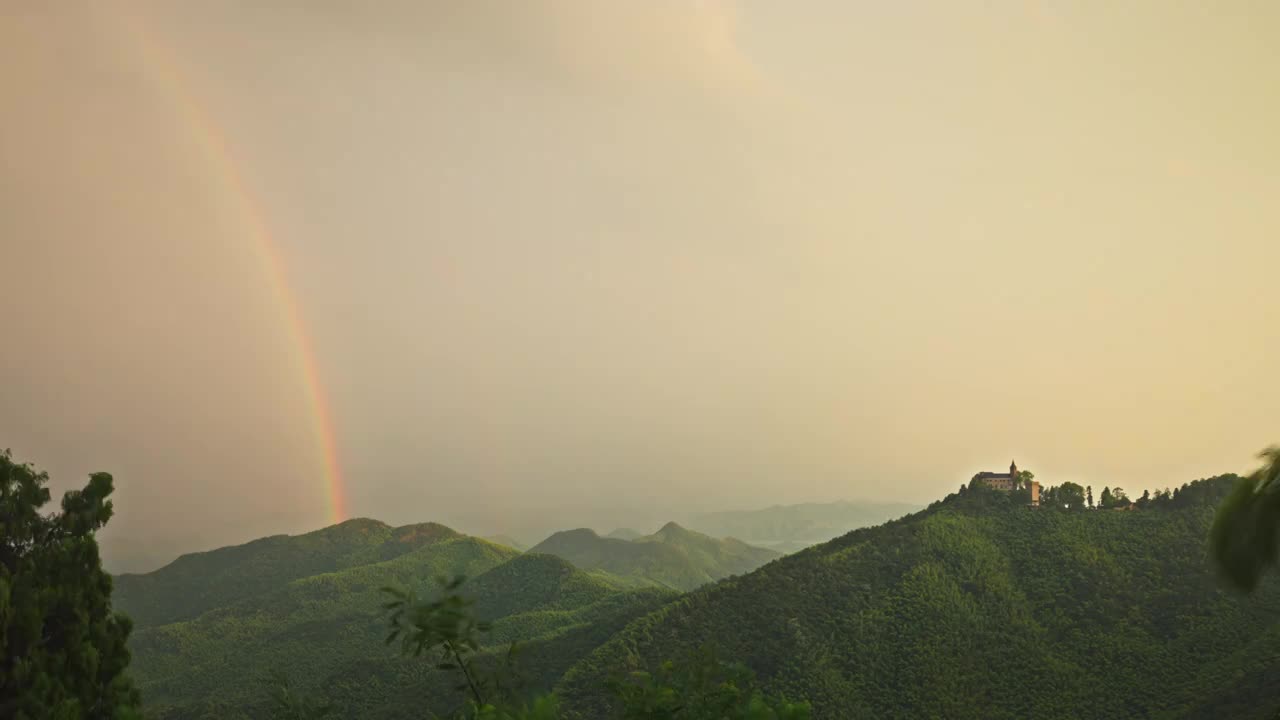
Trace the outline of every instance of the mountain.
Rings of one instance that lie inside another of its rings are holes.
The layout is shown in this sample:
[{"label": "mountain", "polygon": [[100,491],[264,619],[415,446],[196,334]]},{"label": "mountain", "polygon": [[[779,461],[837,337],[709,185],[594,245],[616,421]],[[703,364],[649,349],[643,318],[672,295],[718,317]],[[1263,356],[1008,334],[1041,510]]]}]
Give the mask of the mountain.
[{"label": "mountain", "polygon": [[430,523],[394,528],[375,520],[355,519],[299,536],[271,536],[241,545],[185,555],[159,570],[144,574],[124,574],[113,577],[113,604],[128,614],[139,627],[195,618],[206,611],[280,588],[294,580],[395,558],[422,547],[461,536],[446,526]]},{"label": "mountain", "polygon": [[[521,666],[530,691],[549,689],[568,668],[634,620],[673,598],[673,592],[653,587],[636,588],[636,581],[577,569],[564,560],[546,555],[530,555],[432,523],[396,528],[361,519],[295,537],[278,537],[185,557],[151,574],[121,577],[131,589],[115,607],[153,620],[139,623],[130,640],[132,674],[146,699],[147,717],[170,720],[211,717],[235,719],[263,716],[266,694],[261,680],[274,670],[284,670],[304,692],[325,695],[346,717],[418,718],[428,711],[449,714],[460,700],[449,674],[434,671],[428,659],[402,659],[396,647],[386,647],[381,587],[392,585],[430,595],[433,577],[463,574],[473,578],[463,588],[476,602],[477,614],[494,624],[487,641],[495,650],[517,640],[523,647]],[[244,593],[224,592],[218,583],[244,588]],[[145,591],[157,591],[157,597],[139,599]],[[156,617],[179,620],[154,623]]]},{"label": "mountain", "polygon": [[529,552],[550,554],[566,559],[576,567],[588,570],[602,570],[615,575],[644,579],[659,585],[680,590],[689,590],[732,575],[749,572],[780,556],[774,551],[755,547],[731,538],[720,540],[686,529],[674,523],[668,523],[655,534],[630,540],[599,536],[595,531],[586,528],[557,532],[533,548]]},{"label": "mountain", "polygon": [[[523,554],[479,576],[465,586],[465,593],[476,599],[477,615],[493,624],[480,662],[491,666],[501,660],[511,642],[519,642],[518,667],[525,693],[547,692],[567,670],[634,621],[675,598],[675,592],[655,587],[630,588],[626,582],[615,582],[600,573],[586,573],[551,555]],[[334,704],[339,716],[381,720],[416,720],[432,713],[447,718],[459,709],[464,696],[456,690],[457,677],[452,673],[434,670],[435,658],[403,658],[381,643],[386,627],[379,624],[375,638],[382,647],[363,656],[346,651],[334,653],[339,659],[310,688]]]},{"label": "mountain", "polygon": [[604,537],[630,541],[637,539],[644,535],[640,532],[630,528],[617,528]]},{"label": "mountain", "polygon": [[1279,706],[1280,584],[1275,579],[1251,597],[1223,590],[1206,558],[1205,539],[1215,508],[1235,479],[1229,476],[1190,484],[1135,511],[1072,511],[1017,506],[997,491],[981,489],[953,495],[926,510],[877,527],[862,529],[771,563],[750,574],[697,590],[635,623],[567,673],[558,688],[572,717],[601,717],[600,682],[611,672],[655,664],[709,642],[752,668],[771,691],[812,701],[814,719],[920,717],[977,718],[1272,717]]},{"label": "mountain", "polygon": [[870,503],[837,502],[788,505],[777,505],[760,510],[705,513],[690,518],[687,523],[690,528],[717,537],[736,537],[754,545],[788,553],[829,540],[859,528],[878,525],[919,510],[922,506],[900,503]]}]

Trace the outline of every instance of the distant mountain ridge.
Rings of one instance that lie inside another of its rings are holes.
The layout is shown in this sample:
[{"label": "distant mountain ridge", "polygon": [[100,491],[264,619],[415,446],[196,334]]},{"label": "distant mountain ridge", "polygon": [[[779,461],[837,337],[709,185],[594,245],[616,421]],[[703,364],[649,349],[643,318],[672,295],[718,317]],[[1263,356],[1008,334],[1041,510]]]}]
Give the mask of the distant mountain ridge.
[{"label": "distant mountain ridge", "polygon": [[[898,503],[836,502],[780,505],[755,510],[694,513],[675,509],[665,512],[650,510],[632,512],[616,509],[573,511],[572,516],[528,518],[498,522],[477,513],[444,525],[460,528],[467,534],[521,550],[526,550],[559,530],[576,527],[597,527],[604,536],[631,541],[645,534],[634,529],[656,527],[666,520],[673,520],[685,527],[715,537],[734,537],[749,544],[788,553],[825,541],[856,528],[879,524],[916,510],[923,506]],[[164,547],[191,547],[189,537],[178,543],[155,537],[120,536],[109,533],[99,539],[104,565],[116,576],[148,574],[172,561],[177,553],[165,552]]]},{"label": "distant mountain ridge", "polygon": [[602,570],[616,575],[641,578],[662,586],[680,590],[689,590],[732,575],[747,573],[782,555],[778,552],[752,546],[731,538],[720,540],[685,528],[674,522],[669,522],[654,534],[626,540],[615,537],[601,537],[593,529],[583,528],[558,532],[532,548],[529,552],[550,554],[566,559],[576,567],[587,570]]},{"label": "distant mountain ridge", "polygon": [[902,503],[873,503],[841,501],[830,503],[809,503],[790,505],[776,505],[758,510],[713,512],[700,514],[690,518],[687,523],[689,528],[717,537],[734,537],[755,545],[788,553],[841,536],[853,530],[882,524],[922,509],[921,505]]}]

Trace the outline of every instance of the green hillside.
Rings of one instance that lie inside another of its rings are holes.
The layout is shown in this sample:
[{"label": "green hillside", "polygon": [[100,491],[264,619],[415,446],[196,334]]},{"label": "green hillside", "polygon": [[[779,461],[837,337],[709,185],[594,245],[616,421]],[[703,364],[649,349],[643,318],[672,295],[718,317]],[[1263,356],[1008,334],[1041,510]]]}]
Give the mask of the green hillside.
[{"label": "green hillside", "polygon": [[718,646],[724,655],[745,660],[773,691],[812,701],[815,718],[897,718],[1270,717],[1278,707],[1280,587],[1274,582],[1248,598],[1222,589],[1206,557],[1205,540],[1215,507],[1234,479],[1227,477],[1193,483],[1136,511],[1073,511],[1020,507],[995,491],[970,490],[898,521],[858,531],[782,559],[746,575],[691,593],[636,623],[569,672],[559,690],[577,717],[598,717],[601,707],[600,682],[609,671],[655,663],[707,642]]},{"label": "green hillside", "polygon": [[422,546],[395,559],[297,579],[275,589],[209,611],[194,619],[136,630],[129,644],[134,654],[131,669],[146,699],[147,711],[162,717],[187,717],[166,711],[215,697],[230,707],[250,706],[261,698],[260,679],[277,667],[301,678],[325,677],[343,662],[358,658],[384,659],[390,654],[382,642],[384,625],[380,618],[381,587],[396,584],[428,590],[430,579],[440,574],[468,573],[476,576],[518,555],[516,551],[473,538],[455,537]]},{"label": "green hillside", "polygon": [[674,523],[669,523],[656,533],[629,541],[610,537],[601,537],[592,530],[584,528],[556,533],[529,551],[535,553],[544,553],[564,558],[580,569],[602,570],[615,575],[643,579],[658,585],[681,590],[689,590],[732,575],[749,572],[781,555],[773,551],[751,546],[731,538],[720,540],[685,529]]},{"label": "green hillside", "polygon": [[114,577],[113,604],[132,618],[137,626],[144,627],[195,618],[206,611],[281,588],[293,580],[392,559],[427,545],[461,536],[446,526],[430,523],[394,528],[375,520],[355,519],[298,536],[279,535],[260,539],[241,545],[185,555],[159,570],[145,574],[122,574]]},{"label": "green hillside", "polygon": [[[546,555],[524,554],[502,564],[464,585],[464,594],[475,598],[477,615],[493,623],[482,665],[491,665],[513,641],[519,641],[518,668],[522,689],[529,694],[550,690],[570,668],[631,623],[676,598],[675,593],[658,588],[631,589],[600,574],[590,574],[572,567],[564,560]],[[398,656],[395,647],[384,647],[385,624],[377,625],[378,648],[366,653],[338,652],[340,659],[313,684],[304,687],[334,703],[340,717],[355,717],[382,720],[420,720],[429,711],[446,717],[458,709],[464,697],[456,689],[456,675],[434,669],[434,658],[409,659]]]},{"label": "green hillside", "polygon": [[[167,595],[143,606],[155,616],[176,615],[196,605],[212,606],[218,599],[195,598],[210,589],[210,578],[195,571],[198,566],[230,585],[245,584],[245,596],[207,609],[194,618],[163,624],[140,625],[130,640],[132,674],[143,693],[148,718],[244,718],[261,716],[265,696],[262,681],[272,670],[284,670],[304,691],[328,696],[348,717],[421,718],[425,708],[447,713],[459,699],[448,674],[432,671],[432,662],[405,660],[384,643],[386,632],[380,589],[389,585],[433,593],[432,578],[462,574],[474,578],[464,590],[477,600],[476,612],[494,625],[488,640],[496,649],[518,640],[523,647],[521,667],[530,691],[549,689],[569,667],[637,618],[675,597],[674,593],[603,573],[578,570],[561,558],[525,553],[432,524],[393,529],[373,521],[353,521],[295,538],[274,538],[184,558],[152,574],[128,577],[135,593],[147,588],[161,588]],[[312,567],[338,564],[350,567],[288,579]],[[290,571],[287,558],[308,560]],[[267,575],[254,584],[253,573]]]},{"label": "green hillside", "polygon": [[704,569],[713,580],[732,575],[749,573],[767,562],[780,557],[780,553],[767,549],[755,547],[731,537],[718,540],[707,535],[687,529],[671,521],[654,534],[636,539],[636,543],[659,544],[679,549],[696,567]]}]

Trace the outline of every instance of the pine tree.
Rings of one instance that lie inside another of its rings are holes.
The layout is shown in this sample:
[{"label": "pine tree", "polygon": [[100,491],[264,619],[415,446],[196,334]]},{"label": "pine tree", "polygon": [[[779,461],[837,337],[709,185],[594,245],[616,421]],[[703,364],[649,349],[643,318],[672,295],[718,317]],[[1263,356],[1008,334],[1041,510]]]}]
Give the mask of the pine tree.
[{"label": "pine tree", "polygon": [[124,672],[131,657],[125,645],[132,622],[110,610],[111,577],[102,570],[94,533],[112,516],[112,477],[105,473],[94,473],[85,489],[64,494],[60,513],[42,515],[40,510],[50,499],[47,474],[14,462],[8,449],[0,453],[0,717],[18,720],[106,720],[138,717],[139,695]]}]

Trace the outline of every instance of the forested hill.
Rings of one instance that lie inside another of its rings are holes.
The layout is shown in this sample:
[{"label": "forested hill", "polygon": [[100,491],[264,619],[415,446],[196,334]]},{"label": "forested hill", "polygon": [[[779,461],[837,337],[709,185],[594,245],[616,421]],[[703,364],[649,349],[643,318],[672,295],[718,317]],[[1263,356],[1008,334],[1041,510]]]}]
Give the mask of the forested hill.
[{"label": "forested hill", "polygon": [[184,555],[162,568],[146,574],[123,574],[114,577],[113,602],[116,608],[127,613],[137,626],[147,626],[194,618],[206,611],[229,603],[239,602],[282,587],[292,580],[393,559],[422,547],[463,536],[448,527],[434,523],[423,523],[395,528],[375,520],[359,518],[297,536],[280,535],[263,538],[240,545]]},{"label": "forested hill", "polygon": [[1054,718],[1271,716],[1279,706],[1280,589],[1274,581],[1249,598],[1222,589],[1206,557],[1206,537],[1216,504],[1226,495],[1234,476],[1189,483],[1171,497],[1162,495],[1135,511],[1027,508],[992,490],[978,489],[954,495],[921,512],[878,527],[862,529],[771,563],[755,572],[693,592],[637,622],[570,671],[559,687],[570,714],[582,718],[599,716],[601,681],[609,671],[659,662],[702,644],[716,645],[723,655],[744,660],[773,691],[812,701],[815,718]]},{"label": "forested hill", "polygon": [[[167,720],[206,718],[233,720],[266,716],[264,679],[275,670],[288,674],[302,692],[325,697],[343,717],[405,719],[452,712],[462,700],[451,674],[433,671],[435,660],[407,660],[384,642],[387,632],[381,587],[409,588],[428,598],[435,592],[433,577],[463,575],[474,578],[463,587],[482,620],[492,622],[492,631],[483,637],[486,652],[518,641],[523,648],[520,671],[529,692],[546,691],[575,663],[628,624],[676,596],[673,592],[578,569],[558,557],[528,554],[437,526],[439,538],[389,559],[310,575],[222,604],[190,620],[140,627],[130,639],[131,671],[145,699],[146,717]],[[268,564],[249,553],[236,564],[243,569]],[[272,542],[266,557],[279,558],[278,544]],[[405,537],[398,528],[389,537]],[[227,567],[222,577],[236,575]]]},{"label": "forested hill", "polygon": [[586,528],[558,532],[535,546],[529,552],[550,554],[566,559],[577,567],[589,570],[602,570],[617,575],[644,579],[658,585],[680,590],[689,590],[732,575],[749,572],[780,556],[778,552],[748,545],[732,538],[718,539],[685,529],[672,521],[653,534],[630,540],[601,536]]}]

